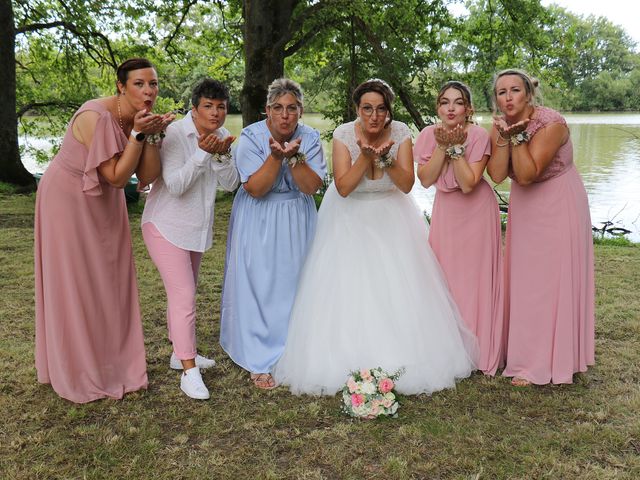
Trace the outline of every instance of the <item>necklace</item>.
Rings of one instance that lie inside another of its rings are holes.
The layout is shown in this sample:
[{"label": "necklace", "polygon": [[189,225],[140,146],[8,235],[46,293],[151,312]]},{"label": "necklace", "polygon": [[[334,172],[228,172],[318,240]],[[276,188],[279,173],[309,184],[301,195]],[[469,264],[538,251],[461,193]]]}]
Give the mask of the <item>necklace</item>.
[{"label": "necklace", "polygon": [[119,124],[120,128],[124,131],[123,121],[122,119],[120,103],[120,96],[118,93],[117,98],[117,108]]}]

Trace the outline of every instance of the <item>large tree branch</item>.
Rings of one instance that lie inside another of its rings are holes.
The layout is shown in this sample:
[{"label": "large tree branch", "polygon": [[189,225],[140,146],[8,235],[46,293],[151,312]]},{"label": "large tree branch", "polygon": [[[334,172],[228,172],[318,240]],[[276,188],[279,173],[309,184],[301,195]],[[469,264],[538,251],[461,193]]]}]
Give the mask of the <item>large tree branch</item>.
[{"label": "large tree branch", "polygon": [[171,47],[172,42],[179,33],[186,18],[191,8],[196,4],[197,4],[198,0],[190,0],[187,4],[183,6],[182,11],[182,15],[180,19],[176,24],[174,29],[172,33],[167,40],[164,49],[168,52]]},{"label": "large tree branch", "polygon": [[80,106],[78,104],[73,102],[55,101],[49,101],[47,102],[32,102],[24,105],[17,111],[16,115],[18,119],[19,119],[29,111],[35,108],[53,106],[66,108],[71,109],[76,109]]},{"label": "large tree branch", "polygon": [[289,47],[284,50],[284,58],[292,55],[305,46],[318,34],[320,30],[316,28],[311,28],[301,37],[293,44]]},{"label": "large tree branch", "polygon": [[315,35],[321,31],[321,29],[312,27],[308,29],[306,33],[291,46],[285,49],[284,47],[293,39],[294,35],[302,31],[306,22],[318,16],[324,9],[341,4],[350,4],[350,2],[344,2],[344,0],[320,0],[320,1],[306,8],[298,15],[292,18],[290,23],[291,27],[288,29],[287,34],[282,37],[276,42],[275,47],[280,48],[284,50],[285,57],[292,55],[306,45]]},{"label": "large tree branch", "polygon": [[[394,88],[403,104],[412,118],[415,125],[420,131],[427,126],[420,113],[413,103],[409,93],[405,87],[403,82],[395,75],[393,68],[389,68],[387,74],[390,82]],[[388,56],[380,40],[372,30],[367,23],[358,16],[353,17],[354,22],[358,28],[364,35],[374,52],[376,56],[382,65],[392,65],[392,61]]]},{"label": "large tree branch", "polygon": [[[16,35],[37,31],[61,27],[76,36],[81,42],[89,54],[93,52],[103,59],[103,63],[107,63],[115,69],[117,66],[117,62],[108,38],[102,33],[94,31],[82,32],[76,25],[71,22],[61,20],[59,21],[27,24],[16,28]],[[88,41],[87,37],[93,37],[98,38],[103,41],[109,55],[107,59]],[[101,63],[97,61],[95,63]]]}]

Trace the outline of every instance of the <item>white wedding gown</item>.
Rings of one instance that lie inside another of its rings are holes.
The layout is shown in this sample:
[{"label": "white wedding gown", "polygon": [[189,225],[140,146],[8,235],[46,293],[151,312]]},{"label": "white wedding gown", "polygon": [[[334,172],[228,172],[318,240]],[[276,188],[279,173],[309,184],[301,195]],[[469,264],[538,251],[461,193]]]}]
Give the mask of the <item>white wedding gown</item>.
[{"label": "white wedding gown", "polygon": [[[456,379],[469,376],[473,370],[478,349],[476,337],[465,328],[447,288],[445,279],[428,242],[428,226],[411,197],[399,191],[386,174],[379,180],[364,179],[347,198],[340,197],[333,183],[328,189],[321,205],[315,236],[303,268],[290,320],[287,343],[284,352],[272,372],[277,383],[287,385],[294,394],[332,395],[342,388],[350,371],[355,369],[381,367],[391,373],[402,368],[406,370],[397,383],[398,392],[408,394],[428,393],[455,386]],[[359,153],[352,122],[336,128],[333,139],[343,142],[349,149],[352,159],[356,159]],[[395,142],[390,153],[396,158],[398,146],[411,134],[407,125],[393,121],[391,137]]]}]

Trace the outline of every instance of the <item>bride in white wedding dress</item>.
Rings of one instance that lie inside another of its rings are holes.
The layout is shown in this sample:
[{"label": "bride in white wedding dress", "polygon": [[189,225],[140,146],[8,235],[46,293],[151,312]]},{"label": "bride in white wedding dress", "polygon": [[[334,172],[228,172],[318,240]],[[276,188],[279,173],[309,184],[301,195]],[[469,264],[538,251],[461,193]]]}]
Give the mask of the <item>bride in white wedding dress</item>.
[{"label": "bride in white wedding dress", "polygon": [[350,371],[363,368],[381,367],[391,374],[402,368],[404,373],[396,384],[397,391],[407,394],[429,393],[454,386],[457,379],[469,376],[474,369],[478,350],[476,337],[466,329],[448,290],[441,270],[428,244],[428,227],[413,200],[407,195],[414,183],[411,134],[406,124],[392,120],[391,105],[394,95],[391,87],[381,80],[371,79],[358,86],[353,95],[359,119],[340,126],[333,133],[333,168],[335,180],[327,190],[321,206],[315,236],[303,268],[290,320],[286,347],[273,372],[276,383],[288,385],[293,394],[333,395],[342,388]]}]

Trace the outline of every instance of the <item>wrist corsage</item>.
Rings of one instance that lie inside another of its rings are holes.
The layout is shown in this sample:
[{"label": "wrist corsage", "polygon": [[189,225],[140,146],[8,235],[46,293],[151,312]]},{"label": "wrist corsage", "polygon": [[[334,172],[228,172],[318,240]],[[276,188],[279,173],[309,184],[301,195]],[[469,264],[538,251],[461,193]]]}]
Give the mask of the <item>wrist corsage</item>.
[{"label": "wrist corsage", "polygon": [[514,146],[520,145],[524,143],[526,143],[530,140],[530,136],[529,132],[525,131],[523,131],[510,137],[510,143]]},{"label": "wrist corsage", "polygon": [[291,167],[295,167],[296,165],[305,163],[306,161],[306,155],[302,152],[298,152],[292,156],[285,159],[287,164]]},{"label": "wrist corsage", "polygon": [[227,163],[231,161],[232,157],[231,151],[227,150],[226,152],[218,153],[219,152],[213,153],[211,154],[214,161],[218,163]]},{"label": "wrist corsage", "polygon": [[146,137],[146,142],[151,145],[156,145],[160,143],[165,136],[165,131],[160,131],[162,132],[152,134],[148,134]]},{"label": "wrist corsage", "polygon": [[465,153],[466,148],[464,145],[460,144],[456,144],[456,145],[449,146],[445,151],[445,152],[449,158],[456,160],[457,159],[463,158]]},{"label": "wrist corsage", "polygon": [[385,153],[374,160],[375,167],[380,169],[384,169],[389,167],[393,164],[394,160],[394,159],[389,153]]}]

